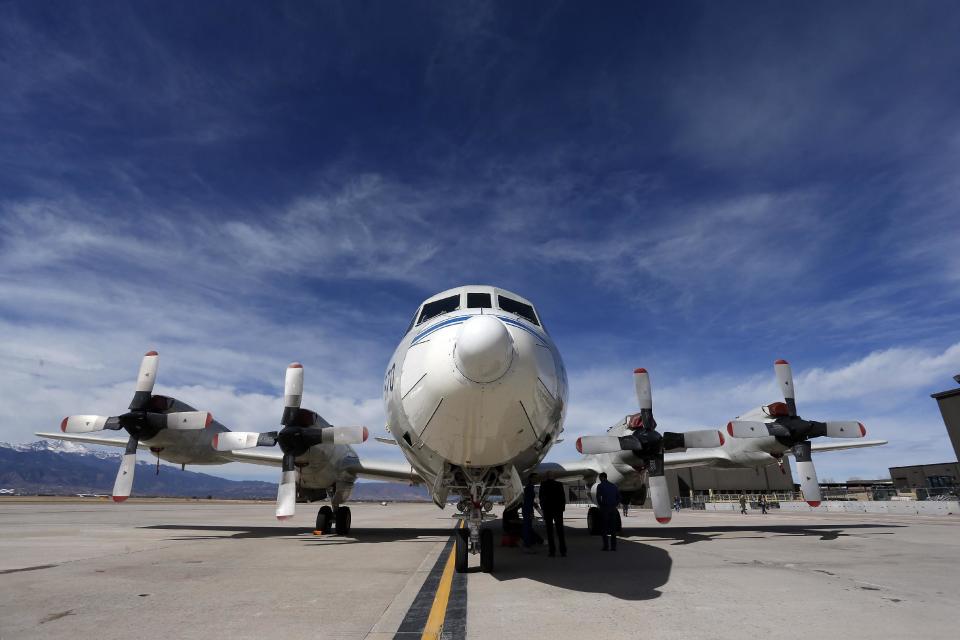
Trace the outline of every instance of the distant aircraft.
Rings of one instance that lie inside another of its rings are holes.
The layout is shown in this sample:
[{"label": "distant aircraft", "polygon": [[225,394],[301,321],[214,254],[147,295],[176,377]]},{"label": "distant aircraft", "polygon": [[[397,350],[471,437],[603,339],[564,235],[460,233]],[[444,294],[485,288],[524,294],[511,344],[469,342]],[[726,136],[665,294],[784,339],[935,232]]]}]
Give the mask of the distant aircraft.
[{"label": "distant aircraft", "polygon": [[[729,437],[714,429],[682,433],[656,432],[648,372],[637,368],[635,376],[640,412],[611,427],[605,436],[584,436],[577,441],[584,458],[566,463],[541,463],[561,432],[567,404],[567,378],[560,354],[531,303],[519,295],[492,286],[463,286],[433,295],[419,306],[388,365],[382,386],[390,437],[376,439],[399,447],[410,464],[362,461],[351,446],[368,438],[366,426],[332,426],[315,412],[302,408],[303,366],[291,363],[286,372],[281,430],[263,433],[230,431],[211,416],[173,398],[152,394],[160,356],[153,350],[144,355],[129,412],[117,417],[82,415],[64,418],[60,433],[38,433],[42,437],[126,448],[112,494],[119,503],[131,494],[137,449],[148,449],[161,459],[180,464],[223,464],[236,461],[282,467],[275,514],[281,521],[293,517],[297,498],[308,501],[330,499],[317,513],[316,530],[348,535],[351,523],[350,509],[345,504],[358,477],[425,484],[436,505],[443,509],[450,495],[458,496],[457,509],[466,526],[457,530],[455,562],[458,572],[467,570],[469,554],[479,554],[482,571],[493,571],[493,531],[481,523],[492,518],[493,498],[501,495],[508,510],[521,501],[524,480],[533,472],[553,471],[557,478],[594,485],[602,470],[625,491],[649,489],[655,515],[660,523],[670,520],[670,501],[663,470],[691,466],[766,466],[789,452],[798,457],[804,491],[811,504],[820,500],[808,440],[819,435],[861,438],[866,432],[859,423],[818,423],[797,418],[790,379],[783,379],[786,403],[776,403],[727,425]],[[127,431],[127,441],[83,434],[104,429]],[[882,445],[884,441],[812,447],[826,449]],[[278,445],[280,452],[253,449]]]}]

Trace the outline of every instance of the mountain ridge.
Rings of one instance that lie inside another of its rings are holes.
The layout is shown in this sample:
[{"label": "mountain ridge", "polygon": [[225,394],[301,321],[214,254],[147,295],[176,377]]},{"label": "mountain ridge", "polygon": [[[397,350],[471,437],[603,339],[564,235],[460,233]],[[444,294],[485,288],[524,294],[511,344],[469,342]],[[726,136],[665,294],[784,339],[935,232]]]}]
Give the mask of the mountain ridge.
[{"label": "mountain ridge", "polygon": [[[24,444],[0,443],[0,489],[13,489],[16,495],[71,495],[93,493],[108,494],[112,491],[121,453],[90,448],[80,443],[43,440]],[[248,480],[232,480],[204,473],[163,465],[158,475],[154,464],[140,460],[137,465],[132,495],[140,497],[204,497],[234,499],[276,499],[277,483]],[[357,482],[352,493],[352,500],[427,501],[428,497],[424,487],[384,482]]]}]

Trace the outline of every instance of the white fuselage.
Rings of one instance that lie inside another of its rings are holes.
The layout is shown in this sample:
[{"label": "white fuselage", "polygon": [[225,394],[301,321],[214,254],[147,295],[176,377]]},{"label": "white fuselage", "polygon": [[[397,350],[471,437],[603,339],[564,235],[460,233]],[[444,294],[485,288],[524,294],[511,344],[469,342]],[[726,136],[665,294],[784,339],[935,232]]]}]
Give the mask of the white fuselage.
[{"label": "white fuselage", "polygon": [[[497,308],[467,308],[465,302],[460,308],[416,324],[406,333],[388,365],[383,388],[388,428],[413,468],[433,487],[447,474],[461,469],[480,478],[486,469],[495,471],[490,478],[512,467],[521,475],[541,461],[562,430],[567,394],[566,374],[558,350],[540,324]],[[463,287],[434,296],[440,298],[479,290],[516,296],[490,287]]]}]

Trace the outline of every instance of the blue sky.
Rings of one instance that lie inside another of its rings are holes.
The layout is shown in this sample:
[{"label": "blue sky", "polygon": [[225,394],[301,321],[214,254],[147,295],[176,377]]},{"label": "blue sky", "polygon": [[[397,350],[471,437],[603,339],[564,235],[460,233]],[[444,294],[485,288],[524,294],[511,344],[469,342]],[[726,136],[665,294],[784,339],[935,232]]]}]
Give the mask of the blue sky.
[{"label": "blue sky", "polygon": [[[293,359],[306,364],[308,404],[334,422],[383,426],[379,392],[384,366],[418,302],[437,291],[468,282],[497,284],[533,299],[564,356],[572,384],[566,439],[550,459],[572,458],[574,436],[601,431],[634,408],[630,371],[638,365],[651,370],[659,423],[672,430],[721,425],[733,416],[776,399],[771,362],[780,356],[794,363],[801,412],[815,418],[861,418],[887,448],[819,456],[821,477],[885,476],[887,466],[953,459],[932,392],[949,388],[960,369],[960,43],[960,10],[945,3],[626,3],[597,10],[586,3],[137,3],[9,2],[0,6],[0,440],[25,441],[70,413],[117,413],[127,404],[141,353],[155,347],[162,355],[159,390],[181,397],[240,430],[275,428],[284,366]],[[255,478],[270,471],[231,465],[224,474]],[[389,460],[397,452],[373,443],[363,454]]]}]

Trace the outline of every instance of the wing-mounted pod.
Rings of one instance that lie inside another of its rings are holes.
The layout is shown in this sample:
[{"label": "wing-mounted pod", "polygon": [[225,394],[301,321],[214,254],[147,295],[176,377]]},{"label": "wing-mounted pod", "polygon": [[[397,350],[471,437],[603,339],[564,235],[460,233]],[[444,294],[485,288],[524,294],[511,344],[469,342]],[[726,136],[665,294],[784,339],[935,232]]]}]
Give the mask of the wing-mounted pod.
[{"label": "wing-mounted pod", "polygon": [[852,421],[833,421],[821,422],[804,419],[798,416],[791,368],[788,362],[782,359],[775,362],[775,373],[785,401],[764,406],[763,410],[769,421],[753,421],[735,420],[728,423],[727,430],[731,436],[739,438],[767,437],[774,436],[782,444],[790,448],[795,458],[804,499],[812,506],[820,506],[821,496],[818,479],[811,455],[811,438],[820,437],[847,438],[862,438],[867,434],[863,423]]},{"label": "wing-mounted pod", "polygon": [[685,432],[658,432],[652,409],[652,392],[647,369],[639,368],[634,371],[635,387],[641,413],[628,417],[627,426],[633,432],[623,436],[583,436],[577,440],[577,450],[584,454],[599,454],[632,451],[642,462],[647,472],[651,501],[656,519],[661,523],[670,522],[672,515],[669,492],[664,473],[664,452],[673,449],[698,448],[710,448],[722,446],[724,442],[723,434],[716,430],[704,430]]},{"label": "wing-mounted pod", "polygon": [[305,454],[311,447],[321,444],[360,444],[368,438],[368,429],[363,426],[333,427],[314,411],[300,408],[303,389],[303,366],[299,363],[291,363],[286,370],[284,390],[284,408],[281,420],[282,430],[264,433],[250,432],[227,432],[215,434],[213,440],[213,448],[219,451],[231,451],[263,446],[279,445],[283,454],[281,482],[279,486],[275,516],[280,520],[290,519],[295,513],[297,473],[295,459]]},{"label": "wing-mounted pod", "polygon": [[213,423],[213,417],[210,413],[201,411],[171,412],[174,402],[172,398],[152,394],[159,365],[159,354],[155,351],[149,351],[143,357],[138,374],[135,391],[127,412],[119,416],[77,415],[66,417],[61,423],[61,431],[68,433],[86,433],[101,430],[125,430],[130,435],[113,488],[113,501],[122,502],[130,496],[136,467],[136,454],[140,440],[152,440],[162,429],[181,430],[201,430]]}]

